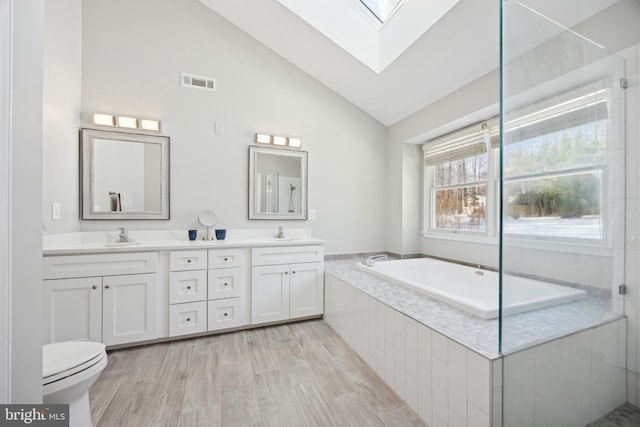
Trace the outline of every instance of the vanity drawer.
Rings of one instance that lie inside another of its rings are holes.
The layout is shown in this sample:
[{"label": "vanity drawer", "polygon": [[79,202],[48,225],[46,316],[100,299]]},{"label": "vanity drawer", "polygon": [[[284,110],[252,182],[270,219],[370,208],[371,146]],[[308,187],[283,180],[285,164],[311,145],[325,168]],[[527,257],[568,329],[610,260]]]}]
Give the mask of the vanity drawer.
[{"label": "vanity drawer", "polygon": [[198,333],[207,331],[207,306],[205,301],[191,303],[175,304],[169,306],[169,336],[175,336]]},{"label": "vanity drawer", "polygon": [[170,304],[182,303],[198,301],[203,301],[207,299],[207,270],[197,270],[195,271],[186,271],[170,272],[170,277],[169,296]]},{"label": "vanity drawer", "polygon": [[242,270],[239,268],[226,268],[222,269],[218,269],[208,270],[208,300],[227,298],[242,296],[244,287]]},{"label": "vanity drawer", "polygon": [[209,268],[217,268],[240,267],[242,264],[242,248],[231,248],[229,249],[210,249],[208,253],[208,264]]},{"label": "vanity drawer", "polygon": [[322,245],[308,245],[306,246],[290,246],[268,247],[260,247],[252,249],[252,265],[255,266],[283,264],[317,262],[324,260],[324,250]]},{"label": "vanity drawer", "polygon": [[141,252],[137,253],[105,254],[79,255],[59,256],[43,257],[43,279],[53,279],[83,277],[91,277],[115,275],[151,273],[156,273],[158,270],[158,257],[156,252]]},{"label": "vanity drawer", "polygon": [[196,250],[174,251],[170,251],[170,270],[173,271],[207,269],[207,249],[203,250]]},{"label": "vanity drawer", "polygon": [[212,331],[217,330],[243,326],[243,313],[242,304],[243,298],[225,298],[227,299],[212,300],[208,302],[208,331]]}]

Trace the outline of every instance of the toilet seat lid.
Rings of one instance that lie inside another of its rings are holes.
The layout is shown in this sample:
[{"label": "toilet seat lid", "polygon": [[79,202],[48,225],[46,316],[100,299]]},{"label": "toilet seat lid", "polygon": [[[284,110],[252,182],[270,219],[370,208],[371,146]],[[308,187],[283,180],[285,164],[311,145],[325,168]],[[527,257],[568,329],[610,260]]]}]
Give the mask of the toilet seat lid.
[{"label": "toilet seat lid", "polygon": [[43,378],[44,378],[70,370],[96,357],[105,352],[105,345],[101,343],[86,341],[69,341],[43,345]]}]

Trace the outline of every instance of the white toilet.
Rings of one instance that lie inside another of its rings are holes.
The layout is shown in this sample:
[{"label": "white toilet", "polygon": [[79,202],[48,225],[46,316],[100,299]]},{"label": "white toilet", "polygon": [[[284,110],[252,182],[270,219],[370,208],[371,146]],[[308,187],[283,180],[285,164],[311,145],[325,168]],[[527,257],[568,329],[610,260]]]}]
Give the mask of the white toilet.
[{"label": "white toilet", "polygon": [[69,404],[69,427],[93,427],[90,410],[88,392],[89,388],[93,384],[107,364],[107,356],[104,344],[86,341],[70,341],[43,345],[43,397],[44,403],[59,404]]}]

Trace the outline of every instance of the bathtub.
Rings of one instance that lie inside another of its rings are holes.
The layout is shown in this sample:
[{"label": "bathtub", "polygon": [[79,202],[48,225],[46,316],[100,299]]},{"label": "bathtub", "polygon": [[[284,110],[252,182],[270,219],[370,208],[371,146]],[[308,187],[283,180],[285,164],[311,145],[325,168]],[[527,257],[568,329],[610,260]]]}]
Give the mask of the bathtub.
[{"label": "bathtub", "polygon": [[[358,263],[357,268],[381,277],[485,319],[497,318],[499,314],[499,277],[497,272],[489,271],[429,258],[415,258],[402,260],[378,261],[371,267]],[[503,315],[509,315],[579,300],[587,297],[587,293],[583,290],[511,275],[506,275],[504,281],[504,294]]]}]

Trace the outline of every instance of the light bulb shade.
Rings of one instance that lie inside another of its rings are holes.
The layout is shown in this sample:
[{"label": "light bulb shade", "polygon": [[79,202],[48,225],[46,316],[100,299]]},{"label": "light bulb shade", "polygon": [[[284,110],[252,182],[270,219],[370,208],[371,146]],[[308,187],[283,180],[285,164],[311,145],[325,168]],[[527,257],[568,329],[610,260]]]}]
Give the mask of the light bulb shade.
[{"label": "light bulb shade", "polygon": [[98,125],[107,126],[115,126],[116,124],[115,117],[112,115],[102,114],[98,113],[94,113],[93,116],[93,120],[94,124]]},{"label": "light bulb shade", "polygon": [[266,144],[270,144],[271,142],[271,135],[257,133],[256,136],[256,142],[259,143]]},{"label": "light bulb shade", "polygon": [[287,143],[287,139],[286,137],[278,136],[273,136],[273,143],[274,145],[285,146]]},{"label": "light bulb shade", "polygon": [[302,147],[301,146],[301,139],[299,138],[288,138],[288,143],[289,147],[298,148]]},{"label": "light bulb shade", "polygon": [[152,131],[160,131],[160,122],[156,120],[146,119],[140,119],[140,125],[141,129]]},{"label": "light bulb shade", "polygon": [[117,121],[119,127],[130,128],[137,129],[138,127],[138,119],[136,118],[122,116],[118,116]]}]

